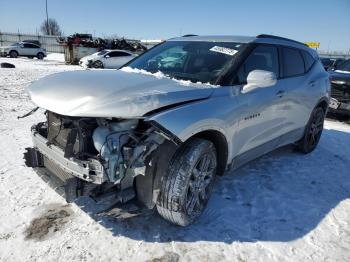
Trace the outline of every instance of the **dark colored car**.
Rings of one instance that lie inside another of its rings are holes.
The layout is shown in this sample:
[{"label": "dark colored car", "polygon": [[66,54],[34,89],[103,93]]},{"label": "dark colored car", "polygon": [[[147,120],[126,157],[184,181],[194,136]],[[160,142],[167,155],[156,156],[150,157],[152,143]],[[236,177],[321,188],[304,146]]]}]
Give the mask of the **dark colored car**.
[{"label": "dark colored car", "polygon": [[321,57],[320,59],[325,69],[326,70],[335,69],[343,62],[344,62],[345,59],[341,58],[329,58]]},{"label": "dark colored car", "polygon": [[330,111],[341,114],[350,116],[350,58],[339,65],[335,71],[331,71],[330,73],[331,87],[332,85],[331,94]]}]

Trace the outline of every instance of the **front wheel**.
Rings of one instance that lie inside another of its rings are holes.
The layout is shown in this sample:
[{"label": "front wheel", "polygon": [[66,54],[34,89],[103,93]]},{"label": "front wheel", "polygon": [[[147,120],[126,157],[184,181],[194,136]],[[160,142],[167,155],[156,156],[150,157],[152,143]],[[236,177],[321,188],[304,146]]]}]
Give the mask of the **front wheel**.
[{"label": "front wheel", "polygon": [[304,135],[302,139],[299,141],[297,146],[299,150],[300,151],[306,154],[312,152],[316,147],[317,146],[321,136],[323,129],[325,114],[324,109],[320,107],[316,107],[312,113],[308,123],[305,129]]},{"label": "front wheel", "polygon": [[18,53],[16,51],[12,51],[9,53],[11,59],[12,58],[17,58],[18,57]]},{"label": "front wheel", "polygon": [[104,68],[103,63],[101,61],[97,60],[98,61],[95,61],[92,65],[93,68]]},{"label": "front wheel", "polygon": [[203,212],[210,197],[214,180],[216,175],[217,159],[217,155],[215,147],[212,142],[203,139],[195,138],[184,144],[176,153],[169,165],[167,174],[162,177],[160,193],[157,203],[157,209],[159,214],[164,218],[172,223],[182,226],[187,226],[196,220]]}]

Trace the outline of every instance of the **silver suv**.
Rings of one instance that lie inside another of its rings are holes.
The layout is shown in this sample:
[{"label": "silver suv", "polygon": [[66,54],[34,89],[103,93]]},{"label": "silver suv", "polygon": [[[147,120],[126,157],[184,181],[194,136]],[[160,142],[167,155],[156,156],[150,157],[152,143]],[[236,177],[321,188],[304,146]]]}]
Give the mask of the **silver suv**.
[{"label": "silver suv", "polygon": [[45,56],[46,58],[46,49],[42,48],[35,44],[26,42],[18,42],[20,43],[15,43],[9,46],[0,46],[0,55],[3,56],[9,56],[12,58],[16,58],[19,56],[25,56],[29,58],[33,58],[36,57],[39,59],[44,59]]},{"label": "silver suv", "polygon": [[174,224],[185,226],[193,222],[203,211],[208,201],[215,177],[223,174],[226,169],[235,169],[245,163],[281,146],[293,144],[304,154],[314,150],[318,143],[323,129],[324,117],[328,107],[330,87],[329,79],[315,51],[303,44],[289,39],[267,35],[260,35],[255,37],[221,36],[190,36],[171,39],[153,48],[116,71],[84,71],[68,72],[51,75],[32,84],[28,90],[32,100],[38,107],[45,109],[47,120],[32,127],[33,148],[29,148],[25,155],[28,166],[43,170],[53,178],[59,178],[68,200],[81,195],[98,197],[107,192],[114,194],[122,203],[135,197],[147,208],[156,208],[161,216]]}]

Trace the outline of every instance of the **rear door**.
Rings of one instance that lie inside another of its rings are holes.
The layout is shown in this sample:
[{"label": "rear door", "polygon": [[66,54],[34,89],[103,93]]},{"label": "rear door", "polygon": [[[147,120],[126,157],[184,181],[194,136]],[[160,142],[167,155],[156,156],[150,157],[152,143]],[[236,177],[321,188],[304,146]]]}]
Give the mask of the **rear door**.
[{"label": "rear door", "polygon": [[239,112],[242,117],[239,122],[239,129],[235,136],[233,148],[233,152],[238,155],[246,153],[250,155],[250,159],[255,157],[271,150],[277,145],[278,138],[286,132],[285,125],[285,119],[286,117],[284,96],[285,92],[283,85],[279,78],[280,72],[278,47],[271,45],[258,45],[252,52],[240,68],[238,72],[238,79],[241,84],[246,84],[246,80],[249,73],[254,70],[263,70],[275,73],[277,80],[276,84],[270,87],[258,88],[246,93],[242,93],[239,97],[239,103],[243,103],[240,107],[243,112]]},{"label": "rear door", "polygon": [[306,57],[305,51],[296,48],[288,47],[280,47],[281,69],[281,77],[280,81],[285,92],[283,99],[284,104],[285,130],[286,135],[281,139],[280,144],[284,144],[292,142],[300,138],[303,133],[306,124],[309,118],[312,108],[315,103],[314,98],[315,97],[314,92],[315,88],[312,88],[317,85],[317,79],[314,79],[315,75],[307,73],[312,69],[313,62],[314,62],[312,57]]}]

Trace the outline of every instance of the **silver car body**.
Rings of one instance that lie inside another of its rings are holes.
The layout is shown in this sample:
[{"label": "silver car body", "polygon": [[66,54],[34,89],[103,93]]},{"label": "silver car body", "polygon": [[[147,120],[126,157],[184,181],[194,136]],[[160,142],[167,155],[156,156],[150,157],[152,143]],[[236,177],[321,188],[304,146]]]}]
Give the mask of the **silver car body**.
[{"label": "silver car body", "polygon": [[137,56],[137,55],[131,52],[124,50],[103,50],[101,53],[101,51],[88,56],[82,58],[79,62],[80,65],[85,68],[90,67],[91,67],[94,62],[99,61],[102,63],[104,68],[113,69],[118,69],[125,64]]},{"label": "silver car body", "polygon": [[246,162],[278,147],[297,141],[302,137],[311,113],[315,107],[321,103],[328,105],[330,88],[329,75],[323,68],[315,51],[302,44],[277,38],[261,37],[219,36],[195,36],[171,39],[167,41],[194,41],[233,42],[291,47],[306,51],[316,61],[306,73],[294,77],[278,78],[270,86],[256,88],[244,93],[245,88],[243,84],[238,85],[218,86],[199,83],[189,83],[155,75],[123,71],[111,71],[69,72],[52,75],[44,78],[31,85],[28,90],[32,100],[37,106],[61,115],[78,117],[113,118],[132,119],[137,118],[147,122],[152,121],[182,142],[203,131],[215,131],[223,136],[227,144],[227,157],[226,166],[237,167]]},{"label": "silver car body", "polygon": [[45,58],[47,54],[45,49],[38,46],[34,44],[30,43],[23,42],[19,42],[10,46],[4,46],[0,47],[0,55],[5,56],[10,55],[11,51],[13,51],[17,52],[18,56],[22,56],[35,57],[39,54],[41,53]]}]

